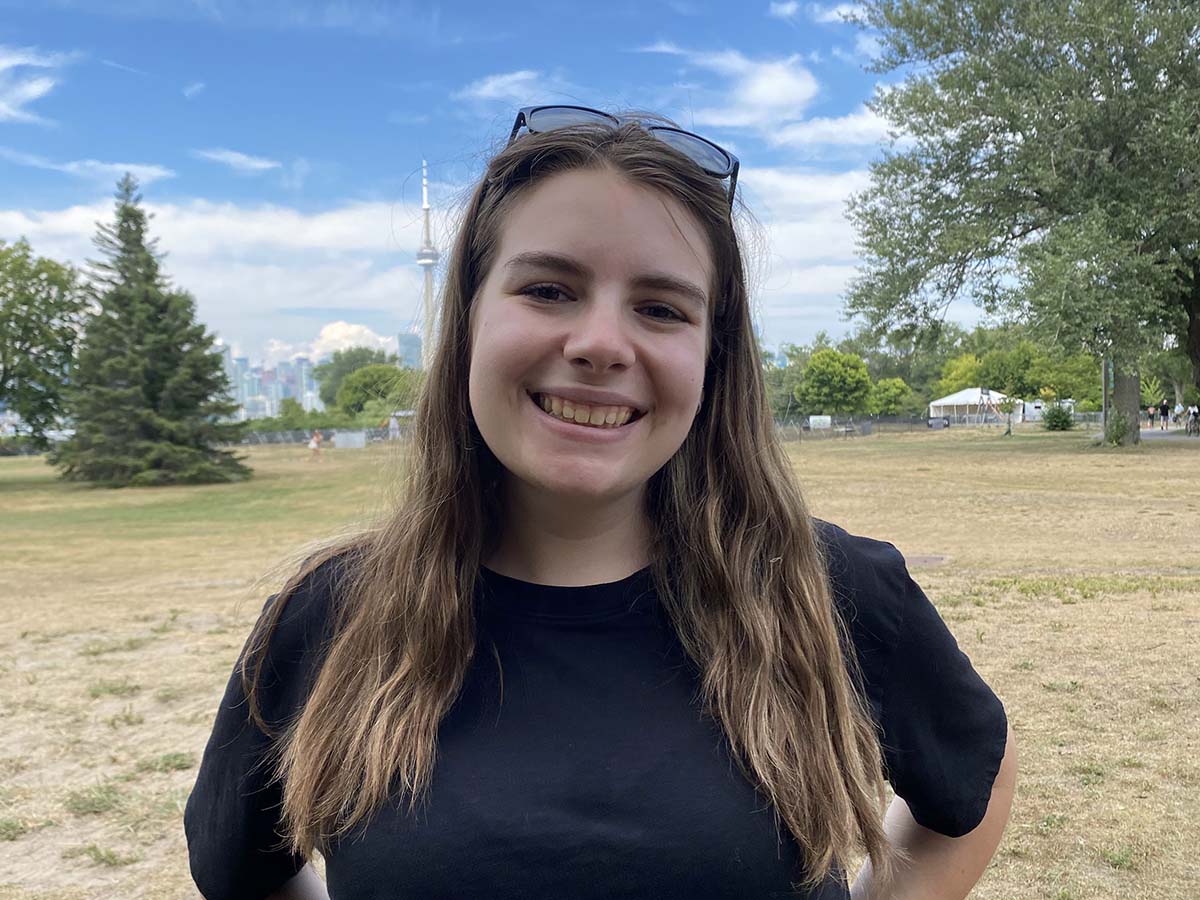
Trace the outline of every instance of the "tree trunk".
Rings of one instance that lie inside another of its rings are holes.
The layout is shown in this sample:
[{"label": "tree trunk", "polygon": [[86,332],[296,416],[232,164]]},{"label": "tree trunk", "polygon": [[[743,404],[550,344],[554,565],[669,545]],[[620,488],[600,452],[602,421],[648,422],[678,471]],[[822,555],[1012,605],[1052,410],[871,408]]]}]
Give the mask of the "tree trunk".
[{"label": "tree trunk", "polygon": [[1192,266],[1193,272],[1189,293],[1184,296],[1184,307],[1188,315],[1188,319],[1185,337],[1185,350],[1192,366],[1192,378],[1195,386],[1200,389],[1200,260],[1193,262]]},{"label": "tree trunk", "polygon": [[1114,361],[1112,404],[1110,408],[1110,415],[1120,415],[1125,417],[1129,426],[1120,442],[1121,446],[1128,446],[1140,443],[1140,410],[1141,406],[1140,387],[1140,376],[1136,370],[1126,370]]}]

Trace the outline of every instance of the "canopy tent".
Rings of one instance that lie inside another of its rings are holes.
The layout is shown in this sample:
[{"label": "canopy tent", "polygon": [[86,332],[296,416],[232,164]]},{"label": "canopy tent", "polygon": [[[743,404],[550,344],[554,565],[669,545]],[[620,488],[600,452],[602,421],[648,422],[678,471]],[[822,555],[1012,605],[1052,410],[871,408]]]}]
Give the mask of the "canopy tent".
[{"label": "canopy tent", "polygon": [[[996,406],[1008,396],[998,391],[978,387],[964,389],[947,396],[932,401],[929,405],[929,418],[939,418],[948,417],[957,422],[970,423],[998,422],[1003,415]],[[1014,421],[1022,421],[1022,405],[1018,404],[1013,413]]]}]

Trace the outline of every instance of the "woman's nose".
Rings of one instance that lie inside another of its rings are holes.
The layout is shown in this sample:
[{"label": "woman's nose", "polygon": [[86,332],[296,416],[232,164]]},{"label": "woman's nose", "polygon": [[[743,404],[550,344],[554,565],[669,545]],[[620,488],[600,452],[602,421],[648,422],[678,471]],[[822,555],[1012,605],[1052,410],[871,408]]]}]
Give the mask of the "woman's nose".
[{"label": "woman's nose", "polygon": [[564,354],[573,364],[585,367],[597,372],[607,371],[614,366],[628,367],[633,361],[633,346],[624,317],[625,313],[622,302],[600,298],[592,298],[586,302],[586,308],[574,320],[564,348]]}]

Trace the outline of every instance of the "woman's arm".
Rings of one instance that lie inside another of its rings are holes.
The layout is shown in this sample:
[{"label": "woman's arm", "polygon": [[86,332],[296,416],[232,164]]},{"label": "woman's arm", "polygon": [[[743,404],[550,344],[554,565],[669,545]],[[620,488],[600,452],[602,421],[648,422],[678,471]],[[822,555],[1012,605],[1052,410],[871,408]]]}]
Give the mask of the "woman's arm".
[{"label": "woman's arm", "polygon": [[266,900],[329,900],[329,895],[324,882],[309,863],[304,866],[299,872],[276,892],[270,895]]},{"label": "woman's arm", "polygon": [[1013,733],[1009,726],[1005,754],[994,782],[986,814],[978,826],[963,837],[951,838],[925,828],[916,822],[902,798],[895,797],[885,817],[885,831],[893,844],[904,848],[910,856],[910,863],[898,862],[896,878],[891,884],[876,883],[870,861],[864,865],[850,892],[853,900],[963,900],[981,876],[999,843],[1010,814],[1016,779],[1016,751]]}]

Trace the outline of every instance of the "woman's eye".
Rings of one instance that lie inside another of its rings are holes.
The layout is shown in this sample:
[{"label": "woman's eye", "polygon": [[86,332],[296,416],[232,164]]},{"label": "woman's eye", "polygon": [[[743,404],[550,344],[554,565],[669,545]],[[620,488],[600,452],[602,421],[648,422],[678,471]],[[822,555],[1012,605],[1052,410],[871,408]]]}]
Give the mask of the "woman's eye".
[{"label": "woman's eye", "polygon": [[650,318],[670,320],[686,321],[685,317],[669,306],[661,304],[656,304],[642,308],[656,312]]},{"label": "woman's eye", "polygon": [[553,295],[566,296],[561,289],[553,285],[545,284],[535,285],[526,288],[520,293],[533,296],[538,299],[548,302],[555,302],[556,297],[547,295]]}]

